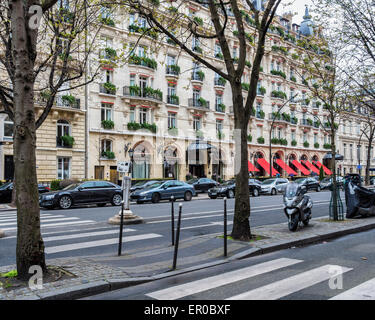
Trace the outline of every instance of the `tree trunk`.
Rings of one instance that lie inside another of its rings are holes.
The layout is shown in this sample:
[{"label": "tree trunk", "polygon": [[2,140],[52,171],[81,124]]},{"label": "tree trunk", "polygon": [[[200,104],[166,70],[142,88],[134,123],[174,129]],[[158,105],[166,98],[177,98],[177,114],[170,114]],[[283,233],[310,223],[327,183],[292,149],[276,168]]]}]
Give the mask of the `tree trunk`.
[{"label": "tree trunk", "polygon": [[19,279],[26,280],[30,277],[29,268],[34,265],[39,265],[42,269],[46,270],[44,250],[44,244],[41,236],[40,225],[40,212],[39,208],[36,167],[36,135],[34,101],[34,83],[33,72],[36,56],[37,29],[33,30],[29,29],[27,16],[28,6],[23,0],[13,0],[11,4],[12,38],[12,52],[14,56],[15,69],[14,86],[14,108],[15,112],[14,121],[15,128],[14,133],[14,152],[16,200],[17,208],[17,241],[16,258],[18,275]]},{"label": "tree trunk", "polygon": [[371,149],[372,151],[371,145],[372,139],[370,139],[367,153],[366,166],[365,181],[365,185],[370,185],[370,175],[371,157]]},{"label": "tree trunk", "polygon": [[[238,168],[236,173],[235,206],[233,223],[233,227],[231,235],[233,239],[244,241],[248,241],[251,239],[250,222],[249,223],[250,211],[249,182],[248,163],[247,134],[248,119],[240,113],[243,109],[243,100],[240,86],[238,89],[234,89],[233,99],[235,116],[235,129],[240,131],[240,138],[241,142],[235,146],[235,163],[240,164],[240,168]],[[239,163],[237,157],[241,157]]]},{"label": "tree trunk", "polygon": [[[332,129],[331,136],[331,140],[332,150],[331,148],[332,154],[332,182],[332,196],[333,204],[332,202],[333,217],[334,221],[338,221],[337,198],[337,190],[336,169],[336,153],[335,134],[334,127],[332,124],[331,131]],[[333,120],[332,123],[334,123]]]}]

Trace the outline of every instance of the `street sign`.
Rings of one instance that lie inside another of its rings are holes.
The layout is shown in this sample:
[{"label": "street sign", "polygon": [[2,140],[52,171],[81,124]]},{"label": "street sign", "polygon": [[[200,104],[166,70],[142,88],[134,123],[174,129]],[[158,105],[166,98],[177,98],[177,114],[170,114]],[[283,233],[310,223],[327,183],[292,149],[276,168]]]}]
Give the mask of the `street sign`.
[{"label": "street sign", "polygon": [[117,164],[117,171],[121,173],[129,173],[130,163],[131,162],[125,161],[118,161]]},{"label": "street sign", "polygon": [[362,168],[361,164],[360,166],[359,164],[357,167],[358,170],[361,170]]}]

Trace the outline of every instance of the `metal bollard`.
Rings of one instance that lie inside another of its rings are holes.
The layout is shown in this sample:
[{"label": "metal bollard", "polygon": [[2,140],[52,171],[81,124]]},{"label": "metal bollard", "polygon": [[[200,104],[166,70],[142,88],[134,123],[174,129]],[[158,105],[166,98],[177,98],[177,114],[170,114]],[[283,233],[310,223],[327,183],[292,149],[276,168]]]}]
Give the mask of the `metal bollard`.
[{"label": "metal bollard", "polygon": [[227,199],[225,196],[224,201],[224,255],[226,258],[227,254]]},{"label": "metal bollard", "polygon": [[121,209],[121,217],[120,224],[119,241],[118,252],[118,256],[121,256],[122,250],[122,243],[123,227],[124,210],[124,199],[121,203],[122,208]]},{"label": "metal bollard", "polygon": [[173,270],[177,269],[176,268],[177,261],[178,249],[180,233],[181,219],[182,209],[182,205],[180,202],[179,207],[179,213],[177,227],[176,239],[175,243],[175,247],[173,261]]},{"label": "metal bollard", "polygon": [[172,242],[172,246],[174,246],[174,228],[175,224],[174,219],[174,196],[171,196],[171,232]]}]

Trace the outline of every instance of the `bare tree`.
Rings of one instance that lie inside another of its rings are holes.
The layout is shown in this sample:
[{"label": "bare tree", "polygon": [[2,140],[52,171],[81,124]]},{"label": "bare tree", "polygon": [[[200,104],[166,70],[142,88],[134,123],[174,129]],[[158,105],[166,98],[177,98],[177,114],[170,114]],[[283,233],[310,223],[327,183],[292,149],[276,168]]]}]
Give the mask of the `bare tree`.
[{"label": "bare tree", "polygon": [[[81,80],[87,71],[88,56],[94,48],[95,35],[100,25],[98,19],[100,6],[90,6],[90,0],[73,0],[69,2],[69,8],[57,5],[57,0],[10,0],[0,2],[0,37],[1,45],[0,66],[3,72],[0,81],[0,92],[1,112],[6,113],[14,123],[13,146],[15,170],[15,185],[17,212],[17,247],[16,254],[18,277],[22,279],[27,279],[30,266],[39,265],[46,272],[44,249],[44,243],[41,236],[36,166],[36,131],[46,119],[53,106],[57,93],[63,91],[63,84],[70,83],[70,89],[76,89],[92,81],[99,71],[93,69],[86,82]],[[36,117],[35,106],[36,100],[44,107],[40,115]],[[90,41],[86,36],[86,29],[91,26],[91,36]]]}]

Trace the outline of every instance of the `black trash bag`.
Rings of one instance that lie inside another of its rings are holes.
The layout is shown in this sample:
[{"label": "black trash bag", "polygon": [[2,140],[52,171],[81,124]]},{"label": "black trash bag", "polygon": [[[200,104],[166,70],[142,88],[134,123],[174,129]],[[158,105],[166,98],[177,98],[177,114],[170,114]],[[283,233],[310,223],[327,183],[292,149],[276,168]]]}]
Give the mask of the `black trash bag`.
[{"label": "black trash bag", "polygon": [[355,184],[350,180],[345,183],[345,197],[346,205],[347,209],[346,218],[352,218],[358,216],[375,216],[375,192],[365,188],[359,186]]}]

